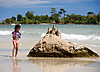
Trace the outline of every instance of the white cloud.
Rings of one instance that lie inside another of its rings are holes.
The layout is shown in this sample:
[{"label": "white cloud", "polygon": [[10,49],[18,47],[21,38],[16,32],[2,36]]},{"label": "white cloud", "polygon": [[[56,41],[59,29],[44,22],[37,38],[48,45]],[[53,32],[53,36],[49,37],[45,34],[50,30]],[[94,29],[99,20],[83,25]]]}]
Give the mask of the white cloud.
[{"label": "white cloud", "polygon": [[52,1],[46,1],[34,0],[0,0],[0,7],[7,7],[18,6],[31,5],[41,4],[50,3]]},{"label": "white cloud", "polygon": [[96,1],[94,0],[41,0],[44,1],[50,1],[60,3],[68,3],[79,2],[92,1]]},{"label": "white cloud", "polygon": [[[0,0],[0,7],[26,7],[26,6],[30,7],[34,6],[32,7],[46,7],[44,6],[39,6],[36,4],[41,4],[54,3],[69,3],[78,2],[91,1],[95,1],[93,0]],[[53,7],[53,6],[46,6],[49,7]],[[55,5],[54,8],[55,7],[56,7]],[[57,7],[58,7],[59,6],[57,6]]]},{"label": "white cloud", "polygon": [[93,0],[65,0],[63,1],[70,2],[80,2],[91,1],[95,1]]},{"label": "white cloud", "polygon": [[[63,6],[37,6],[37,5],[34,5],[34,6],[22,6],[22,7],[20,7],[20,8],[41,8],[41,7],[50,7],[51,8],[51,7],[63,7]],[[19,8],[19,7],[18,7]]]}]

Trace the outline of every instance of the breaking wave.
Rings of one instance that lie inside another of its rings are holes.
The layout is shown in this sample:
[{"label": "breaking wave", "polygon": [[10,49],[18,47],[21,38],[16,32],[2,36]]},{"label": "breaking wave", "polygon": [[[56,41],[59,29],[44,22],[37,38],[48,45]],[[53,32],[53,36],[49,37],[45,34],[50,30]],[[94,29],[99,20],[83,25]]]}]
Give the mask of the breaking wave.
[{"label": "breaking wave", "polygon": [[13,31],[0,31],[0,35],[10,35],[12,32]]},{"label": "breaking wave", "polygon": [[[0,35],[10,35],[12,32],[13,31],[0,31]],[[24,31],[20,32],[23,33],[24,33]]]},{"label": "breaking wave", "polygon": [[[92,35],[83,35],[71,34],[61,33],[62,38],[64,39],[68,39],[81,40],[96,40],[100,41],[100,36]],[[41,37],[45,36],[45,33],[43,33],[42,32]]]}]

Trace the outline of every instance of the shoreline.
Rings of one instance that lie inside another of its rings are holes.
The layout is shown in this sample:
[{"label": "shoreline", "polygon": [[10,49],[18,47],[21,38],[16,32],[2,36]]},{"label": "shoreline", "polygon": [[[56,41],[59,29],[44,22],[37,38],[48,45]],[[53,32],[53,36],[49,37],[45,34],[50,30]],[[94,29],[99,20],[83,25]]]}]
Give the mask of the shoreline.
[{"label": "shoreline", "polygon": [[[71,23],[73,24],[54,24],[57,25],[100,25],[100,24],[75,24]],[[40,24],[18,24],[21,25],[53,25],[53,22],[52,24],[46,23],[42,23]],[[1,25],[17,25],[15,24],[0,24]]]},{"label": "shoreline", "polygon": [[[93,71],[99,72],[99,70],[100,64],[99,66],[100,60],[95,58],[94,59],[88,58],[49,58],[33,57],[27,57],[21,53],[16,59],[14,56],[14,58],[7,56],[2,56],[0,57],[2,60],[0,62],[1,63],[0,67],[1,67],[0,71],[3,72],[8,72],[6,71],[10,72],[16,70],[19,72],[25,72],[30,71],[28,72],[33,72],[33,70],[37,72],[45,72],[43,71],[48,72],[55,72],[53,71],[60,72],[67,72],[65,71],[69,72],[73,72],[77,71],[75,72],[80,72],[80,69],[82,69],[82,72],[84,71],[86,72],[90,71],[88,72],[95,72]],[[16,65],[18,66],[15,66]]]}]

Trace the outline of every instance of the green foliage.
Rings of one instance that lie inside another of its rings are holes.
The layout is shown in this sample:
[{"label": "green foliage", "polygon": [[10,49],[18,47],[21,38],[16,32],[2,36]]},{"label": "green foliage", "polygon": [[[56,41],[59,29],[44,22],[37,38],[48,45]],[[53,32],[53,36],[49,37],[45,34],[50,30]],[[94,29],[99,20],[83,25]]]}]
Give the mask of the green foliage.
[{"label": "green foliage", "polygon": [[37,15],[36,15],[34,19],[37,20],[41,20],[41,17]]},{"label": "green foliage", "polygon": [[23,17],[23,20],[29,19],[27,17]]},{"label": "green foliage", "polygon": [[25,24],[29,24],[30,22],[30,20],[28,19],[26,19],[22,22]]},{"label": "green foliage", "polygon": [[11,23],[15,23],[16,21],[16,17],[12,16],[11,21]]},{"label": "green foliage", "polygon": [[5,24],[5,20],[4,22],[3,20],[1,24]]},{"label": "green foliage", "polygon": [[62,7],[58,13],[61,14],[59,15],[64,14],[64,17],[62,18],[63,22],[64,25],[66,23],[65,18],[66,13],[65,15],[66,12]]},{"label": "green foliage", "polygon": [[56,8],[51,8],[51,13],[52,15],[56,13],[56,11],[57,13]]},{"label": "green foliage", "polygon": [[65,16],[65,14],[66,12],[62,7],[59,12],[59,14],[64,14],[64,18]]},{"label": "green foliage", "polygon": [[[20,14],[17,15],[17,20],[16,22],[16,17],[12,16],[11,18],[8,18],[2,21],[1,24],[5,24],[6,23],[10,24],[10,23],[25,24],[37,24],[46,23],[51,24],[49,23],[62,24],[100,24],[100,11],[99,14],[95,15],[97,14],[94,14],[94,12],[90,12],[86,13],[89,15],[85,16],[79,15],[75,15],[74,13],[70,15],[68,13],[66,16],[66,12],[65,9],[61,8],[57,13],[56,8],[51,8],[51,16],[46,15],[42,15],[38,16],[39,15],[34,15],[34,11],[26,11],[28,12],[24,15],[26,16],[24,17]],[[60,16],[63,15],[63,17]]]},{"label": "green foliage", "polygon": [[23,16],[20,14],[18,14],[17,17],[17,21],[23,21]]},{"label": "green foliage", "polygon": [[8,18],[5,20],[6,24],[10,24],[11,23],[11,19],[9,18]]},{"label": "green foliage", "polygon": [[33,16],[34,11],[30,11],[32,12],[28,11],[26,14],[26,17],[31,20],[34,18],[34,14]]},{"label": "green foliage", "polygon": [[90,15],[94,15],[94,12],[89,12],[86,14]]},{"label": "green foliage", "polygon": [[62,16],[58,13],[57,12],[55,8],[51,8],[51,15],[50,20],[55,21],[57,23],[61,22],[60,21],[59,17],[60,17]]}]

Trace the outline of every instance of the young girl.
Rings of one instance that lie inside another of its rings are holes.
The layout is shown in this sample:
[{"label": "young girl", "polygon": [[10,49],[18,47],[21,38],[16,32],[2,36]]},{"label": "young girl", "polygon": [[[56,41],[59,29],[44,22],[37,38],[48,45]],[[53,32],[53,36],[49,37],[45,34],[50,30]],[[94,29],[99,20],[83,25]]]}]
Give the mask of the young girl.
[{"label": "young girl", "polygon": [[21,38],[21,33],[19,31],[21,27],[19,26],[21,25],[16,25],[14,29],[16,30],[12,32],[13,36],[12,35],[13,39],[13,45],[14,47],[13,48],[12,57],[14,57],[14,54],[16,48],[15,58],[17,56],[19,44],[19,38]]}]

